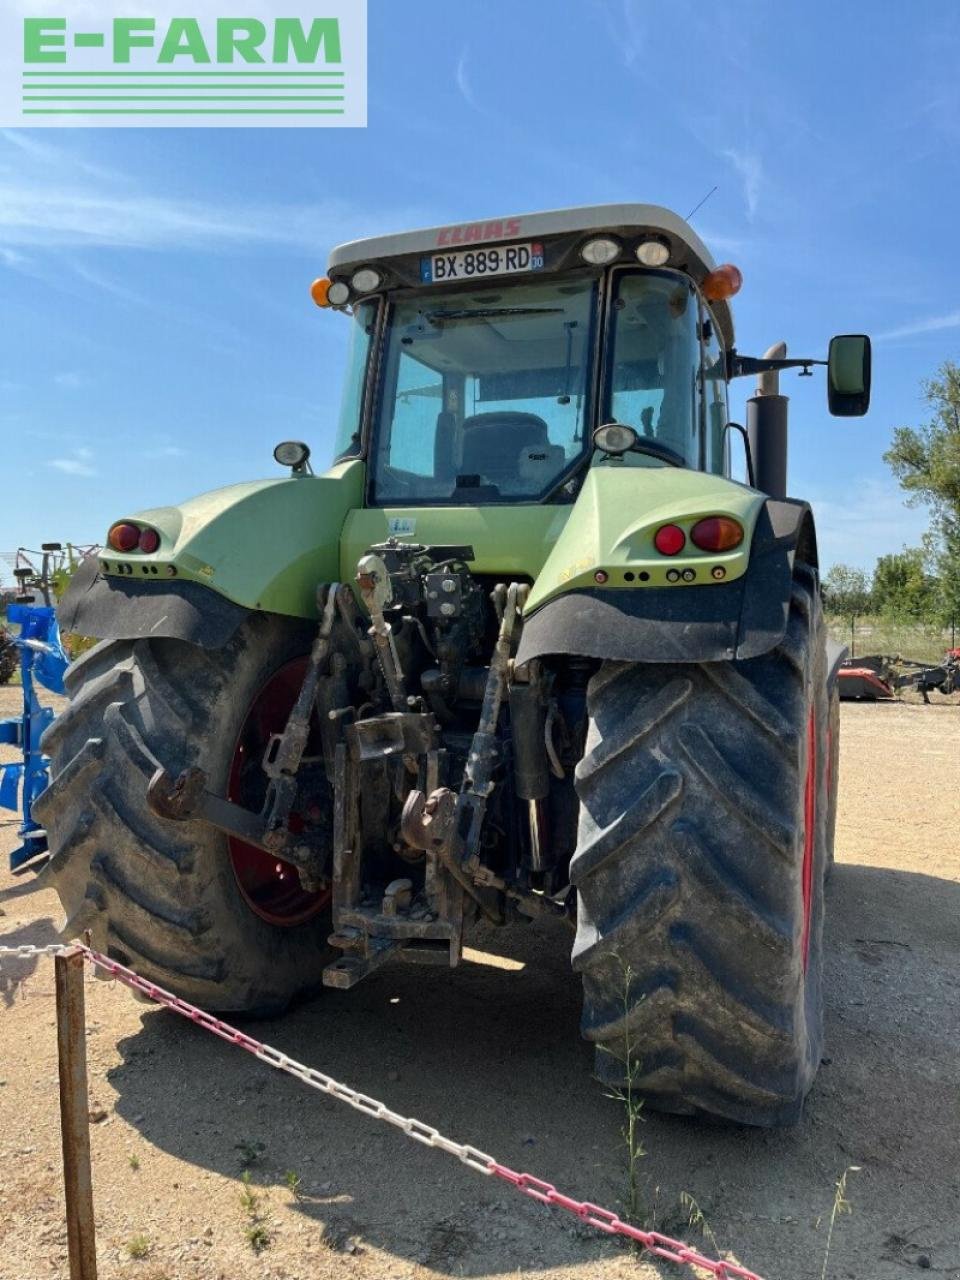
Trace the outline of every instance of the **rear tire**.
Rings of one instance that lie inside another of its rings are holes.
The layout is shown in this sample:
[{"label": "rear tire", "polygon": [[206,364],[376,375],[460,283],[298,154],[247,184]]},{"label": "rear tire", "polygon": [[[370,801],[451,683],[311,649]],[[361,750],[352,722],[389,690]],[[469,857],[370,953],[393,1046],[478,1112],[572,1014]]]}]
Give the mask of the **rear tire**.
[{"label": "rear tire", "polygon": [[570,877],[580,895],[573,963],[584,983],[583,1034],[597,1045],[597,1072],[607,1083],[625,1084],[630,1060],[633,1085],[656,1110],[714,1115],[747,1124],[778,1125],[796,1121],[819,1065],[822,1043],[821,940],[827,813],[825,638],[816,575],[797,565],[785,638],[772,652],[751,660],[697,665],[606,663],[588,685],[589,730],[585,755],[576,772],[582,813]]},{"label": "rear tire", "polygon": [[838,798],[840,739],[840,704],[838,682],[835,681],[829,696],[828,725],[826,747],[828,766],[826,782],[827,793],[826,802],[826,830],[825,876],[828,880],[834,868],[835,858],[835,846]]},{"label": "rear tire", "polygon": [[146,803],[147,784],[159,764],[175,775],[192,764],[204,768],[216,793],[226,794],[236,746],[249,708],[275,671],[308,652],[315,628],[269,615],[254,615],[223,649],[209,652],[173,638],[100,643],[67,670],[65,684],[72,702],[44,735],[43,748],[51,757],[51,782],[34,809],[46,828],[52,858],[44,876],[58,891],[66,916],[61,935],[70,939],[89,929],[94,947],[182,997],[211,1010],[272,1014],[282,1011],[293,998],[320,985],[322,968],[329,959],[327,913],[283,928],[258,916],[242,895],[224,834],[201,822],[173,822],[154,815]]}]

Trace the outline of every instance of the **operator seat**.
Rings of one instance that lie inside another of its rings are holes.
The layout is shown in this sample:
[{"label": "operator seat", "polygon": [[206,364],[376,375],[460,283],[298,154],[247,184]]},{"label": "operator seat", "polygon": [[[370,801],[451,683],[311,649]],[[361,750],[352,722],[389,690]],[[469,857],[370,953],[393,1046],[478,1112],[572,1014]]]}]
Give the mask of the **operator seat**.
[{"label": "operator seat", "polygon": [[536,414],[515,411],[494,411],[466,417],[463,423],[463,451],[460,469],[462,474],[480,476],[492,485],[519,481],[519,461],[522,450],[532,447],[542,447],[545,451],[550,447],[547,423]]}]

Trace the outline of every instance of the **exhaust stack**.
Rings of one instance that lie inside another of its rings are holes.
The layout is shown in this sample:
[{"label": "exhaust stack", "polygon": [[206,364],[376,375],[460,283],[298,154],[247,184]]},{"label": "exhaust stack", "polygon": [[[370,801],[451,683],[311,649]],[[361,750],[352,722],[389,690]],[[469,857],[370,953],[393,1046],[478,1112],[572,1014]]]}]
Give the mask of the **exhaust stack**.
[{"label": "exhaust stack", "polygon": [[[753,462],[756,488],[775,498],[785,498],[787,493],[788,398],[779,392],[779,370],[758,373],[756,393],[747,402],[746,424]],[[765,351],[763,359],[785,359],[787,352],[786,342],[778,342]]]}]

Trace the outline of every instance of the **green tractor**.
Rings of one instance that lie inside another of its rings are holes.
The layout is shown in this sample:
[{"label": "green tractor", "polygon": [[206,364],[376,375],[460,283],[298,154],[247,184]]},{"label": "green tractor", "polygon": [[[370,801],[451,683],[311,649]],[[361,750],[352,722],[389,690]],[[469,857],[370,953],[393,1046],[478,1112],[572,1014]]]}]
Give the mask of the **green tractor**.
[{"label": "green tractor", "polygon": [[[738,354],[728,301],[741,282],[736,267],[716,265],[688,223],[658,206],[614,205],[543,213],[364,240],[335,249],[313,300],[344,315],[352,336],[333,465],[315,476],[306,444],[287,440],[273,451],[284,477],[229,486],[173,507],[117,515],[101,553],[78,573],[60,609],[63,629],[101,639],[66,675],[71,704],[45,735],[53,780],[36,807],[50,839],[49,877],[66,909],[65,937],[90,930],[94,946],[176,993],[212,1010],[271,1015],[317,987],[349,988],[388,961],[456,966],[469,925],[564,917],[576,928],[572,962],[584,985],[583,1035],[596,1046],[599,1076],[622,1081],[628,1067],[651,1107],[768,1126],[796,1121],[821,1059],[823,882],[831,856],[837,756],[836,667],[824,632],[813,516],[807,503],[786,498],[786,401],[775,386],[779,369],[827,363],[831,411],[861,415],[869,404],[870,344],[862,335],[834,338],[828,361]],[[728,422],[728,380],[760,374],[745,430]],[[732,427],[744,438],[750,486],[730,480]]]}]

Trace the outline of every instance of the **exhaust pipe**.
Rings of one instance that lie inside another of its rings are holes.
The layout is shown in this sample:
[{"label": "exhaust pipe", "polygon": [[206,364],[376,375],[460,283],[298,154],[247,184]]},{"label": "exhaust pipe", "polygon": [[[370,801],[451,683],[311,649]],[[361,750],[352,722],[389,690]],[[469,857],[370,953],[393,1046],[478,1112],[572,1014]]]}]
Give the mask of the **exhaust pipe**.
[{"label": "exhaust pipe", "polygon": [[[779,370],[759,373],[755,395],[747,400],[746,426],[753,461],[755,487],[774,498],[786,498],[787,492],[788,398],[779,392]],[[784,341],[770,347],[764,354],[764,359],[782,359],[786,357],[787,346]]]}]

